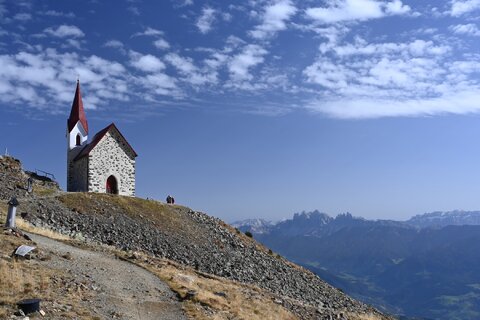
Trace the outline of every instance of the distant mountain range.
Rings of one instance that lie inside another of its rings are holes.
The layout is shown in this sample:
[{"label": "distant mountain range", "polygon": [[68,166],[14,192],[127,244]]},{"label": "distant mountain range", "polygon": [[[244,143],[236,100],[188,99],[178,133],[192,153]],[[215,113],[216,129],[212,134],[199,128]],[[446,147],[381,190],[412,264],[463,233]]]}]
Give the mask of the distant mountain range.
[{"label": "distant mountain range", "polygon": [[409,224],[421,228],[440,228],[451,225],[480,225],[480,211],[465,211],[457,210],[455,211],[443,212],[437,211],[439,212],[426,213],[421,215],[417,215],[405,222]]},{"label": "distant mountain range", "polygon": [[257,219],[233,223],[239,230],[252,232],[255,238],[276,252],[310,269],[332,284],[357,298],[389,312],[417,319],[480,319],[480,211],[433,212],[415,216],[406,221],[378,220],[371,220],[355,217],[348,213],[339,215],[334,218],[318,211],[297,213],[290,219],[275,223]]}]

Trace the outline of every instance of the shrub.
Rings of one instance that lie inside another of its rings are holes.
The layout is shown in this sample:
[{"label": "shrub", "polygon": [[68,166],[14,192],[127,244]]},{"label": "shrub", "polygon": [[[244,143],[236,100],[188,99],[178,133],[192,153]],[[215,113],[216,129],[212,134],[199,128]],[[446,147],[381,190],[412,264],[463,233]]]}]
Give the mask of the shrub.
[{"label": "shrub", "polygon": [[250,231],[246,231],[245,234],[247,237],[253,238],[253,236],[251,232]]}]

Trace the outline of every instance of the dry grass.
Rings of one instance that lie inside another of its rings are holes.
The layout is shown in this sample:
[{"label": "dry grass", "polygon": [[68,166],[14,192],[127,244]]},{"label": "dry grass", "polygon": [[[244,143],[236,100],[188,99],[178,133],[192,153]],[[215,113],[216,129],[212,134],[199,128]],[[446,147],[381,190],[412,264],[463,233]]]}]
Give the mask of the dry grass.
[{"label": "dry grass", "polygon": [[184,207],[175,205],[169,205],[153,200],[147,200],[139,198],[115,195],[96,193],[90,193],[79,192],[75,193],[64,193],[57,198],[67,207],[72,210],[81,214],[95,214],[99,215],[108,214],[112,212],[122,212],[134,218],[144,219],[146,218],[152,221],[173,226],[177,226],[181,223],[181,219],[176,213],[180,210],[188,210]]},{"label": "dry grass", "polygon": [[39,184],[35,184],[33,187],[33,193],[38,196],[48,196],[56,194],[59,191],[51,187],[45,186]]},{"label": "dry grass", "polygon": [[357,320],[383,320],[387,318],[378,315],[372,314],[349,314],[348,317],[348,319]]},{"label": "dry grass", "polygon": [[16,227],[24,231],[44,236],[53,239],[65,241],[71,240],[71,238],[67,236],[51,230],[51,229],[40,227],[34,226],[27,221],[19,217],[16,217],[15,221]]},{"label": "dry grass", "polygon": [[[36,257],[31,260],[16,260],[11,255],[17,247],[23,244],[37,246],[23,238],[14,236],[9,233],[1,232],[0,239],[0,319],[8,318],[17,309],[16,304],[19,300],[30,298],[41,298],[43,308],[47,313],[47,319],[93,319],[89,310],[83,306],[82,300],[86,299],[92,293],[75,290],[66,289],[66,285],[73,283],[72,275],[68,274],[65,270],[55,270],[46,268],[39,260],[63,258],[53,256],[49,253],[43,252],[41,248],[35,249]],[[56,238],[63,238],[49,230],[31,226],[21,218],[16,219],[17,226],[22,229]],[[0,206],[0,219],[6,219],[6,207]],[[62,310],[62,306],[69,306],[68,309]]]},{"label": "dry grass", "polygon": [[0,239],[2,245],[0,249],[0,305],[13,305],[20,300],[29,297],[36,297],[44,293],[48,289],[50,276],[49,273],[41,270],[35,264],[30,261],[16,261],[11,256],[14,250],[19,246],[28,242],[22,238],[18,238],[11,235],[1,234]]},{"label": "dry grass", "polygon": [[[238,319],[286,320],[297,319],[291,312],[274,302],[274,296],[267,292],[256,287],[214,276],[200,273],[192,269],[164,259],[156,259],[140,254],[141,258],[130,260],[155,274],[169,285],[171,289],[183,299],[183,306],[189,318],[209,320]],[[195,291],[196,295],[192,299],[187,297],[189,291]],[[125,256],[125,253],[117,252],[116,254]]]}]

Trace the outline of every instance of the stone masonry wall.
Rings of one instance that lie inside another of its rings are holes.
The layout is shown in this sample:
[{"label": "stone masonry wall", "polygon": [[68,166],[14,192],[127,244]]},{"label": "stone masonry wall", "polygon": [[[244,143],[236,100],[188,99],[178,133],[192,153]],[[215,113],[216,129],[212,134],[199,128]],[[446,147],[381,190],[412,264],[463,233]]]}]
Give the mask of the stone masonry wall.
[{"label": "stone masonry wall", "polygon": [[78,154],[82,147],[76,147],[68,152],[67,159],[67,191],[72,192],[80,192],[88,190],[88,177],[87,173],[88,169],[88,160],[87,156],[74,162],[73,160]]},{"label": "stone masonry wall", "polygon": [[90,153],[89,158],[88,187],[88,191],[93,192],[106,192],[106,182],[108,177],[112,175],[116,178],[118,185],[118,190],[120,195],[135,196],[135,157],[124,140],[113,127],[102,139]]}]

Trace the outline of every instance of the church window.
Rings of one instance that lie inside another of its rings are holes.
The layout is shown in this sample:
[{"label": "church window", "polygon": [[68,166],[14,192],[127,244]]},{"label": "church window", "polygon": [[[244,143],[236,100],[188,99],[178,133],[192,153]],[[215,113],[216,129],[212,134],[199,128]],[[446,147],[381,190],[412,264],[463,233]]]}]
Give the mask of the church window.
[{"label": "church window", "polygon": [[76,146],[80,146],[81,144],[81,139],[80,134],[77,134],[76,139]]}]

